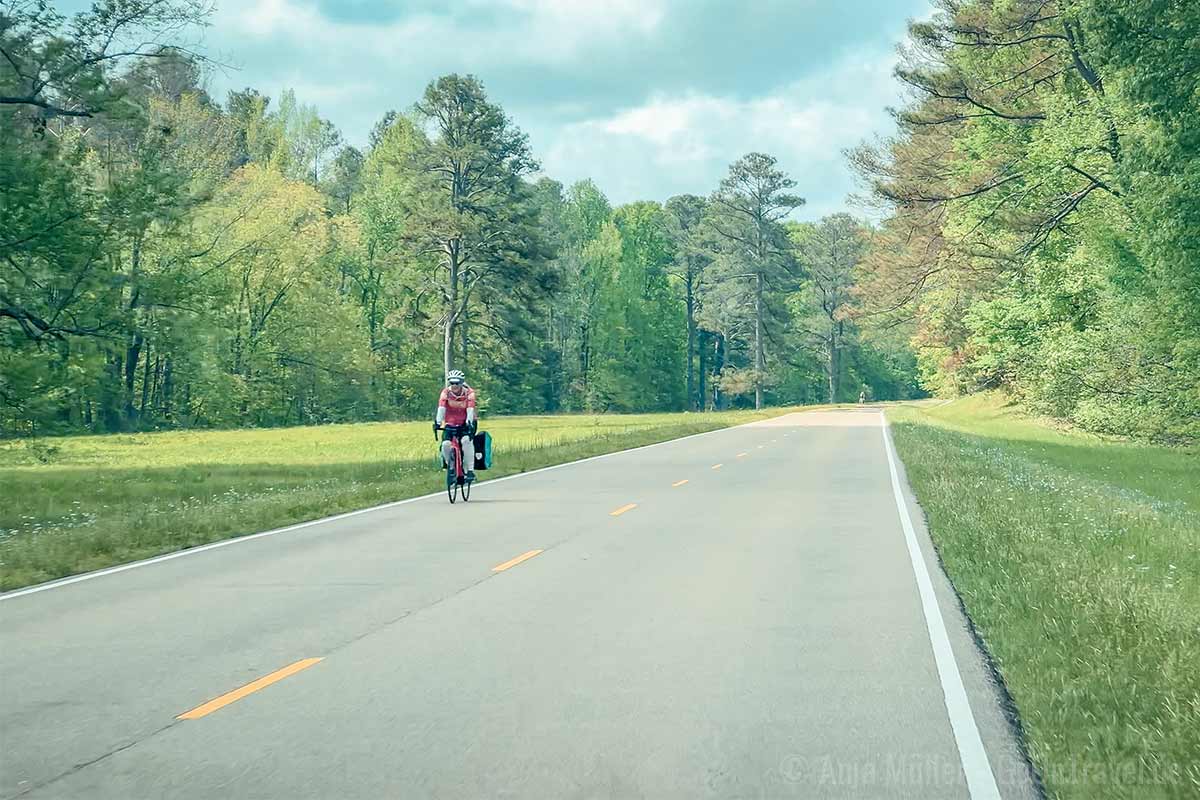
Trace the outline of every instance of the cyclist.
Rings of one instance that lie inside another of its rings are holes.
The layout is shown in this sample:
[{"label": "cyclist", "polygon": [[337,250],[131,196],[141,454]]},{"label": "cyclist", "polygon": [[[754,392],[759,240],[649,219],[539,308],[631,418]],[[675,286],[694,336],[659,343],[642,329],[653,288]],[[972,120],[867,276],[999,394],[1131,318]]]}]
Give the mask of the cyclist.
[{"label": "cyclist", "polygon": [[454,454],[450,439],[452,430],[459,435],[466,480],[471,481],[475,480],[473,436],[476,424],[476,392],[466,384],[464,373],[459,370],[450,370],[446,377],[447,385],[440,394],[436,416],[436,423],[443,431],[442,453],[444,462],[448,465],[454,464]]}]

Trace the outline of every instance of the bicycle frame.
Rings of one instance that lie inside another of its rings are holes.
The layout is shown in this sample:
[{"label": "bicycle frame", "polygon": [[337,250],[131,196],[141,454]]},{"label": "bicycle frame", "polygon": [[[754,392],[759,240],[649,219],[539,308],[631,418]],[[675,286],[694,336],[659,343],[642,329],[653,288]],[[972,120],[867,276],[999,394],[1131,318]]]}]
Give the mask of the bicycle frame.
[{"label": "bicycle frame", "polygon": [[[470,434],[470,426],[439,426],[435,420],[433,428],[436,439],[439,431],[443,431],[445,435],[442,441],[449,441],[453,454],[453,464],[445,464],[447,492],[451,503],[455,502],[456,497],[460,490],[464,501],[469,500],[471,485],[471,481],[467,480],[461,438]],[[447,460],[442,450],[442,461]]]},{"label": "bicycle frame", "polygon": [[461,443],[461,436],[455,428],[451,433],[449,438],[454,452],[454,461],[455,475],[460,484],[466,475],[463,469],[463,453]]},{"label": "bicycle frame", "polygon": [[465,466],[463,462],[463,452],[461,442],[461,437],[470,435],[470,427],[465,425],[461,426],[438,426],[435,422],[434,427],[435,439],[439,431],[445,431],[445,439],[450,442],[455,455],[455,475],[461,485],[466,474]]}]

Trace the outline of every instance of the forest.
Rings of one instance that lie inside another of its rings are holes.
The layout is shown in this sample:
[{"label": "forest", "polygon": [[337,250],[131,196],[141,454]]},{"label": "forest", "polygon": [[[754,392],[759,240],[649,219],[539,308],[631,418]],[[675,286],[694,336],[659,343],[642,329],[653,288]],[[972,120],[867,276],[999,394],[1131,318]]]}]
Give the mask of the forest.
[{"label": "forest", "polygon": [[931,19],[911,23],[897,75],[908,88],[894,137],[846,146],[865,189],[857,211],[798,223],[805,182],[767,153],[732,154],[728,173],[709,193],[612,205],[594,180],[565,185],[542,173],[527,136],[473,74],[447,74],[380,115],[361,147],[290,90],[271,97],[252,87],[212,97],[208,56],[182,45],[181,31],[204,24],[207,6],[194,0],[101,0],[71,16],[46,3],[7,0],[0,13],[0,436],[201,427],[252,427],[427,417],[447,368],[465,369],[489,413],[696,410],[954,395],[999,388],[1032,409],[1092,430],[1172,442],[1200,434],[1200,50],[1200,7],[1166,0],[942,1]]},{"label": "forest", "polygon": [[1167,442],[1194,440],[1200,432],[1200,43],[1200,4],[1183,0],[939,0],[933,19],[912,23],[896,75],[910,90],[907,104],[896,111],[897,136],[856,148],[849,155],[887,214],[859,271],[860,301],[877,319],[915,325],[910,341],[917,355],[922,386],[947,396],[1000,388],[1026,408],[1095,431]]}]

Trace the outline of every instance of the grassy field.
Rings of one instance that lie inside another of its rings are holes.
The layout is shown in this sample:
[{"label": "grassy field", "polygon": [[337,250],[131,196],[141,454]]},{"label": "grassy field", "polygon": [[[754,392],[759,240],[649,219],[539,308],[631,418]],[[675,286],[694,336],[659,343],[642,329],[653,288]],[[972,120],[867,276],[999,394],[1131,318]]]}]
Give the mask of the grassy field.
[{"label": "grassy field", "polygon": [[[0,443],[0,591],[10,589],[261,530],[440,490],[445,482],[435,462],[437,448],[428,422],[359,424],[244,431],[205,431],[74,437]],[[484,423],[495,439],[495,468],[480,478],[495,477],[772,416],[785,409],[697,414],[596,415],[495,418]]]},{"label": "grassy field", "polygon": [[1020,416],[995,396],[979,396],[936,407],[889,410],[897,445],[948,572],[999,667],[1020,710],[1032,756],[1053,798],[1192,798],[1200,796],[1200,451],[1128,444],[1065,431]]}]

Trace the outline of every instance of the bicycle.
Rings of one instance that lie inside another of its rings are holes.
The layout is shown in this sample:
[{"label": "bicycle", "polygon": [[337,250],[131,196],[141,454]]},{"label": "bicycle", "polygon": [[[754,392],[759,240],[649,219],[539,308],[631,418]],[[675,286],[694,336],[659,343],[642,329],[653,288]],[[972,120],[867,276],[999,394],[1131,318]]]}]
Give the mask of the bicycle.
[{"label": "bicycle", "polygon": [[438,426],[435,422],[433,428],[436,441],[439,430],[444,430],[448,439],[451,443],[454,456],[454,464],[445,464],[447,496],[451,504],[455,503],[459,492],[465,502],[469,502],[472,482],[466,478],[466,473],[463,463],[463,453],[460,438],[465,435],[470,435],[470,426]]}]

